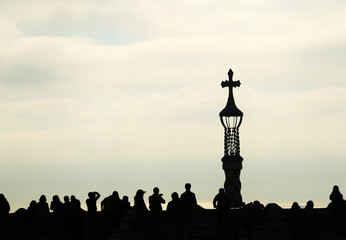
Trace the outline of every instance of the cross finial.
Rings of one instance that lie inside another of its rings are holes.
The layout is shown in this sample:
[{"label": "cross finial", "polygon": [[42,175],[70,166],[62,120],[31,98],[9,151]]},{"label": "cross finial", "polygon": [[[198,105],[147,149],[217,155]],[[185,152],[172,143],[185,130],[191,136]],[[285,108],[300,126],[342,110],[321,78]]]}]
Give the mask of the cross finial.
[{"label": "cross finial", "polygon": [[221,88],[228,87],[240,87],[240,83],[241,84],[239,80],[235,81],[233,81],[233,72],[231,68],[228,73],[229,79],[229,80],[222,81],[221,86],[223,87]]}]

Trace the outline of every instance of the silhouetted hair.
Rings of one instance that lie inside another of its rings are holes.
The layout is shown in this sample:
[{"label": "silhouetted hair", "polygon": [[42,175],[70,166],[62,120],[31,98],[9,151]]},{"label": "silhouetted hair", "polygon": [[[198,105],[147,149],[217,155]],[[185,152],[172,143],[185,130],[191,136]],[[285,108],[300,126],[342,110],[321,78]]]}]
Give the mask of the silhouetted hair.
[{"label": "silhouetted hair", "polygon": [[46,202],[47,200],[45,195],[41,195],[41,197],[39,199],[40,202]]},{"label": "silhouetted hair", "polygon": [[298,203],[296,202],[294,202],[291,207],[291,209],[300,209],[300,207]]},{"label": "silhouetted hair", "polygon": [[112,196],[116,198],[116,199],[120,199],[119,195],[117,191],[113,191]]},{"label": "silhouetted hair", "polygon": [[309,200],[307,203],[305,208],[308,209],[313,209],[314,208],[314,204],[312,200]]},{"label": "silhouetted hair", "polygon": [[179,196],[177,192],[173,192],[171,195],[172,199],[177,199]]},{"label": "silhouetted hair", "polygon": [[188,190],[192,189],[191,188],[191,184],[190,183],[186,183],[185,185],[185,189]]},{"label": "silhouetted hair", "polygon": [[135,196],[142,197],[143,197],[143,196],[145,192],[144,190],[141,189],[137,190],[137,191]]}]

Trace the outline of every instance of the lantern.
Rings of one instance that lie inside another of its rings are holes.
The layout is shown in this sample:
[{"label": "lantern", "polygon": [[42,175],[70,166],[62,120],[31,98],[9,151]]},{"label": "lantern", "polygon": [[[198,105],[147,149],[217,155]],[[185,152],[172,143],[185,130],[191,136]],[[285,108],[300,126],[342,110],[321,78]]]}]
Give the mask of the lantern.
[{"label": "lantern", "polygon": [[221,83],[222,88],[227,87],[229,88],[229,94],[226,106],[219,114],[221,123],[224,128],[224,155],[222,159],[223,165],[223,169],[225,173],[226,180],[225,181],[224,187],[227,194],[230,198],[232,202],[232,207],[241,207],[243,204],[242,199],[241,192],[240,172],[242,168],[242,163],[243,159],[240,155],[240,149],[239,128],[242,122],[243,116],[242,111],[238,109],[235,103],[233,95],[233,88],[240,86],[240,81],[233,81],[233,71],[230,69],[228,73],[229,79]]}]

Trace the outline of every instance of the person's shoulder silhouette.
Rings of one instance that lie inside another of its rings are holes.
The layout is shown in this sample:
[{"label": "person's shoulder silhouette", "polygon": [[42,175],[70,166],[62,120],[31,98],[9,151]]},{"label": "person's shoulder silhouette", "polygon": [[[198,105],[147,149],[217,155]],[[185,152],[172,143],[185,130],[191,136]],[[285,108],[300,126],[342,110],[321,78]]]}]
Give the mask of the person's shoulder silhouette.
[{"label": "person's shoulder silhouette", "polygon": [[10,210],[10,205],[5,196],[1,192],[0,197],[0,217],[5,216],[7,216],[9,214]]},{"label": "person's shoulder silhouette", "polygon": [[333,188],[332,193],[330,195],[330,199],[332,202],[336,202],[341,201],[343,200],[343,196],[340,191],[338,186],[336,184]]},{"label": "person's shoulder silhouette", "polygon": [[229,210],[231,205],[231,202],[229,198],[225,192],[223,188],[220,188],[218,194],[214,197],[213,201],[213,205],[217,210],[224,211]]},{"label": "person's shoulder silhouette", "polygon": [[146,192],[141,189],[139,189],[139,191],[138,189],[134,198],[134,207],[136,211],[148,211],[148,210],[146,206],[143,198],[145,193]]},{"label": "person's shoulder silhouette", "polygon": [[184,206],[185,210],[190,209],[192,209],[196,207],[197,206],[197,202],[195,194],[191,191],[191,185],[190,183],[186,183],[185,186],[185,192],[181,194],[181,197],[180,197],[183,203],[183,208]]},{"label": "person's shoulder silhouette", "polygon": [[1,193],[0,196],[0,226],[2,230],[2,227],[6,225],[8,218],[10,210],[10,205],[4,195],[4,194]]},{"label": "person's shoulder silhouette", "polygon": [[29,205],[27,209],[27,214],[26,218],[27,222],[31,227],[32,224],[33,226],[36,219],[37,205],[37,204],[36,200],[32,200]]},{"label": "person's shoulder silhouette", "polygon": [[173,192],[171,195],[172,200],[167,204],[167,210],[166,210],[168,214],[169,215],[174,218],[179,217],[181,216],[182,212],[182,202],[177,192]]},{"label": "person's shoulder silhouette", "polygon": [[101,195],[97,192],[89,192],[88,195],[89,198],[86,201],[88,212],[95,212],[97,211],[97,207],[96,203],[98,199],[99,199]]},{"label": "person's shoulder silhouette", "polygon": [[60,212],[62,208],[63,204],[60,200],[59,196],[58,195],[54,195],[51,202],[50,206],[50,210],[51,210],[55,213]]},{"label": "person's shoulder silhouette", "polygon": [[81,209],[81,205],[80,200],[75,197],[75,195],[71,195],[70,199],[73,207],[76,211],[77,210]]},{"label": "person's shoulder silhouette", "polygon": [[42,214],[49,213],[49,208],[46,197],[45,195],[41,195],[40,199],[39,197],[39,202],[37,204],[37,210],[39,214]]},{"label": "person's shoulder silhouette", "polygon": [[162,196],[163,195],[159,193],[159,188],[157,187],[156,186],[153,190],[153,196],[152,194],[149,198],[149,207],[150,211],[155,212],[162,211],[162,207],[161,204],[164,204],[165,202],[165,201]]},{"label": "person's shoulder silhouette", "polygon": [[131,203],[129,201],[129,197],[125,195],[125,197],[124,195],[121,201],[122,207],[122,208],[124,211],[132,209],[131,208]]}]

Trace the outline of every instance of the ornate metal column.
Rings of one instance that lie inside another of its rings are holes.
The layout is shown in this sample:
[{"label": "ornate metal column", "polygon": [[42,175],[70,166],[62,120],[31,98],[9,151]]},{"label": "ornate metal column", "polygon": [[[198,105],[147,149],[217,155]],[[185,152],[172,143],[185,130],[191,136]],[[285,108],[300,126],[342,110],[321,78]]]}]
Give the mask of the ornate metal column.
[{"label": "ornate metal column", "polygon": [[229,80],[223,81],[221,84],[222,88],[227,87],[229,88],[229,94],[227,103],[225,107],[219,114],[221,122],[224,128],[224,155],[222,159],[223,165],[223,169],[225,173],[225,180],[224,187],[227,194],[230,198],[232,202],[232,207],[241,207],[243,204],[242,200],[241,191],[240,172],[242,168],[242,163],[243,159],[240,154],[239,128],[241,124],[243,116],[243,113],[236,107],[233,95],[233,88],[240,86],[240,81],[233,81],[233,71],[230,69],[228,73]]}]

